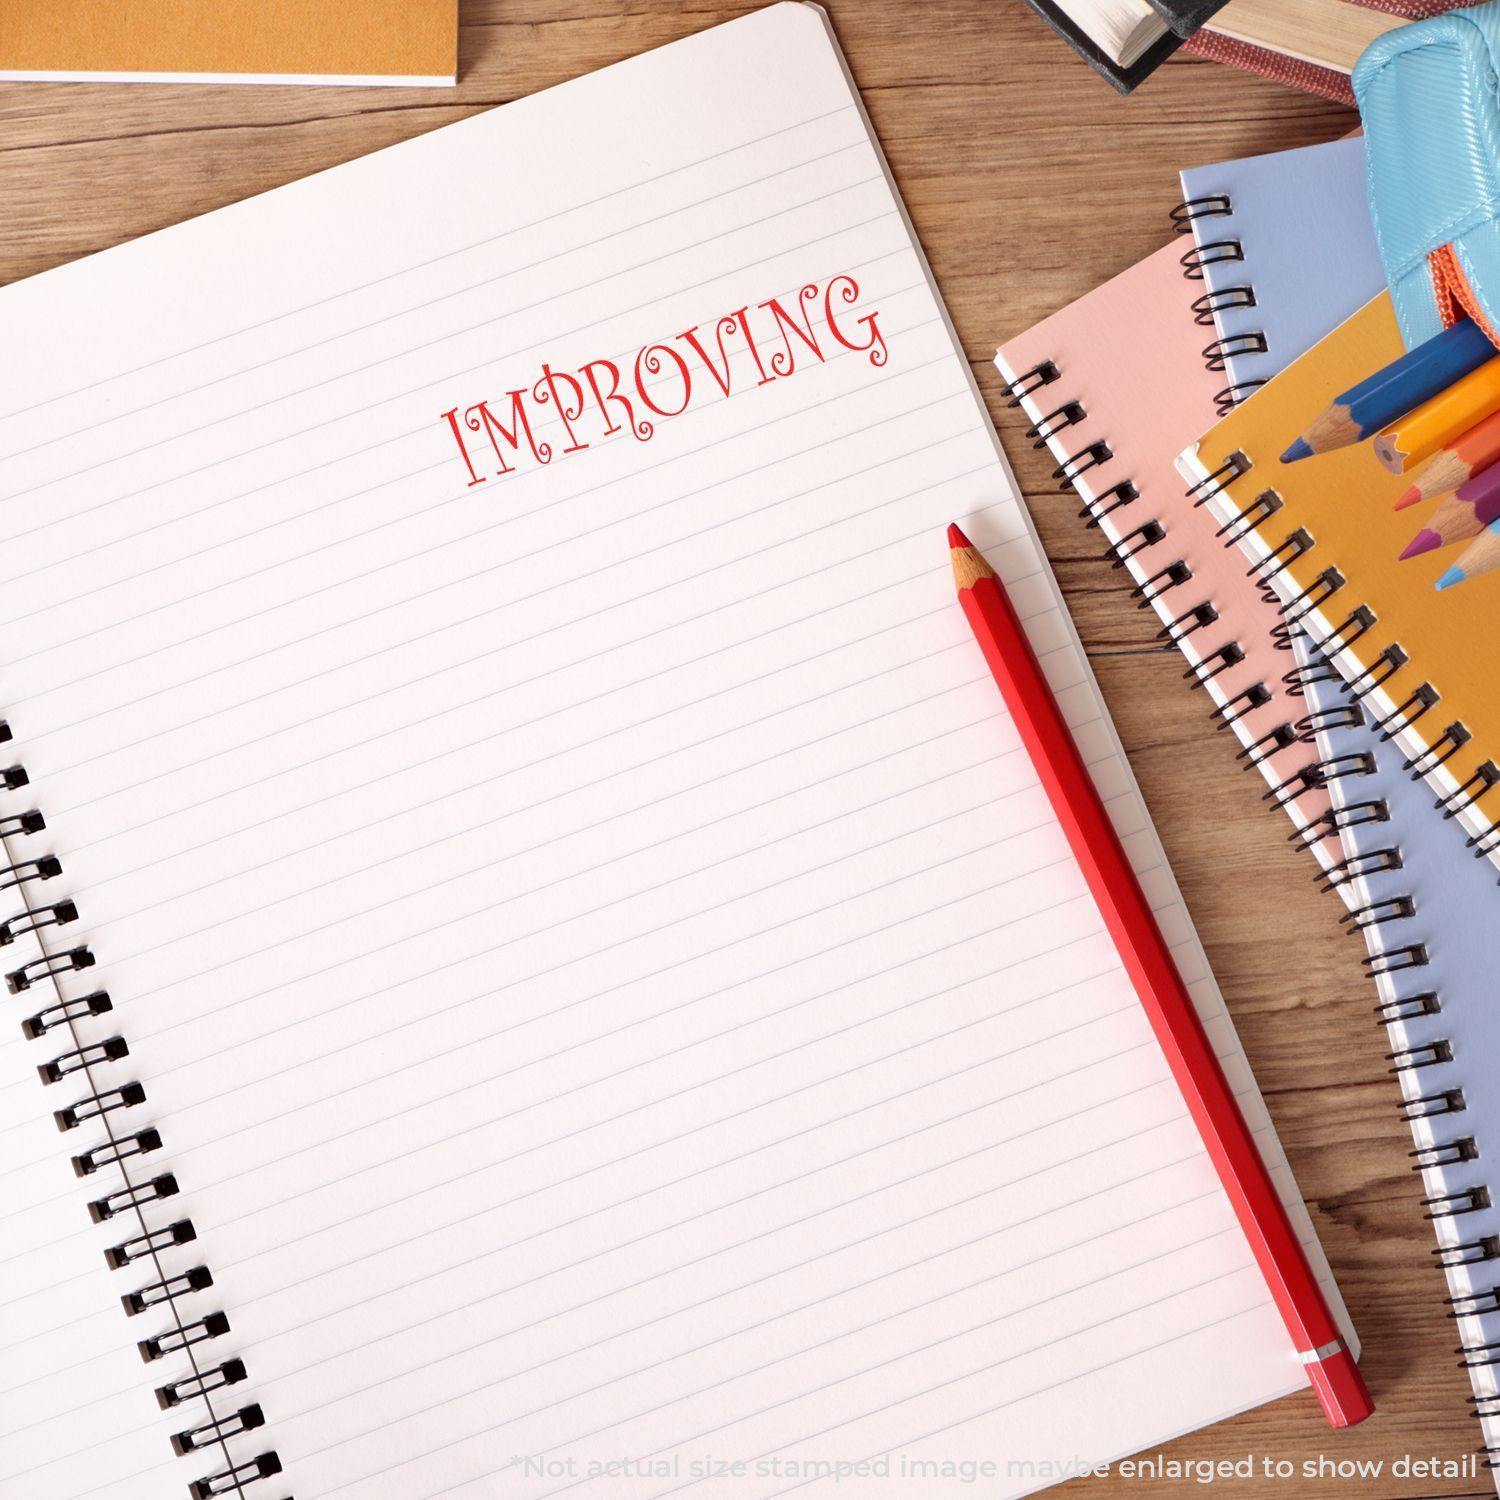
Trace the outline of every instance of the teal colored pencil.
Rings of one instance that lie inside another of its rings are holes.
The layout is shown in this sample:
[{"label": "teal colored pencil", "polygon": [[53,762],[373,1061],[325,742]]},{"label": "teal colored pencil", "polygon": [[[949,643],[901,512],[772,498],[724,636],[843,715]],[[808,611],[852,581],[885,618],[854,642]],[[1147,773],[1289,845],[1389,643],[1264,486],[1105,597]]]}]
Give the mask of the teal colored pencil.
[{"label": "teal colored pencil", "polygon": [[1500,520],[1495,520],[1488,525],[1483,533],[1466,548],[1456,563],[1438,578],[1435,587],[1440,590],[1469,580],[1500,567]]},{"label": "teal colored pencil", "polygon": [[1496,355],[1496,349],[1478,325],[1466,318],[1339,395],[1281,456],[1284,464],[1364,440],[1436,395]]}]

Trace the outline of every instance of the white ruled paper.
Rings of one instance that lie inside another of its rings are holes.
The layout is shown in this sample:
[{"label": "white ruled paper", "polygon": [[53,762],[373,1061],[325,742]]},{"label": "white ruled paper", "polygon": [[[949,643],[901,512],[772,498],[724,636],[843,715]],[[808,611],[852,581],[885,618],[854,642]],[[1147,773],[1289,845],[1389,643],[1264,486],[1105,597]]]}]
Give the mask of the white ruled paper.
[{"label": "white ruled paper", "polygon": [[[8,644],[0,697],[32,784],[0,803],[43,807],[53,850],[79,919],[45,935],[52,953],[86,940],[97,964],[57,981],[66,996],[107,986],[115,1008],[80,1031],[128,1038],[130,1057],[94,1069],[95,1087],[138,1077],[147,1102],[111,1117],[117,1136],[153,1125],[163,1146],[127,1166],[131,1182],[170,1168],[181,1193],[144,1211],[146,1226],[189,1218],[197,1238],[160,1256],[166,1274],[202,1262],[215,1282],[175,1304],[184,1325],[222,1309],[231,1331],[148,1367],[129,1347],[171,1324],[89,1294],[114,1231],[82,1213],[99,1184],[39,1164],[103,1137],[35,1126],[56,1104],[27,1075],[44,1044],[6,1040],[6,1140],[37,1167],[25,1267],[88,1378],[66,1420],[0,1405],[0,1495],[137,1497],[274,1450],[283,1472],[246,1488],[255,1500],[774,1495],[888,1481],[905,1494],[1015,1494],[1305,1385],[1304,1375],[953,595],[943,527],[958,518],[1006,579],[1317,1262],[1324,1264],[1087,665],[821,12],[790,3],[0,293],[10,352],[0,369],[0,608]],[[248,1378],[160,1420],[174,1432],[259,1404],[266,1425],[182,1459],[141,1425],[152,1387],[239,1358]]]}]

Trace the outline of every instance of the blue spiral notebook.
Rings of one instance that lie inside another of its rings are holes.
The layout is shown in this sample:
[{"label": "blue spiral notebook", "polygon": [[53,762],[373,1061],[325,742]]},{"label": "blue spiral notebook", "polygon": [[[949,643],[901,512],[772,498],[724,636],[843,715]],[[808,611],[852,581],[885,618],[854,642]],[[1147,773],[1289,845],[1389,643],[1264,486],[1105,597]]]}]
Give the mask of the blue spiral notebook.
[{"label": "blue spiral notebook", "polygon": [[[1490,945],[1475,937],[1490,930],[1500,908],[1492,869],[1471,857],[1458,823],[1439,817],[1428,789],[1392,745],[1376,735],[1364,710],[1320,660],[1307,658],[1300,640],[1292,643],[1310,713],[1301,727],[1318,739],[1320,774],[1327,780],[1345,859],[1327,877],[1351,906],[1344,924],[1364,936],[1380,999],[1376,1014],[1389,1028],[1391,1058],[1415,1141],[1413,1168],[1421,1171],[1439,1244],[1433,1258],[1444,1267],[1489,1455],[1500,1460],[1500,1393],[1494,1360],[1500,1359],[1500,1210],[1490,1202],[1489,1159],[1500,1146],[1500,1084],[1495,1083],[1500,1034],[1494,1003]],[[1185,266],[1201,273],[1219,336],[1207,356],[1222,358],[1228,405],[1272,377],[1384,286],[1366,209],[1363,141],[1353,140],[1186,171],[1182,175],[1185,201],[1175,216],[1194,236]]]}]

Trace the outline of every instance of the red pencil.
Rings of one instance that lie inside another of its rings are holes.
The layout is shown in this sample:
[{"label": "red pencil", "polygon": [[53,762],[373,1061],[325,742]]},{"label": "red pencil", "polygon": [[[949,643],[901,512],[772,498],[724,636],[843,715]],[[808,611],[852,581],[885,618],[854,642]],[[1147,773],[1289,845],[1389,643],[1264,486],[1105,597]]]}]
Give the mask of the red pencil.
[{"label": "red pencil", "polygon": [[948,538],[957,594],[1176,1080],[1331,1426],[1344,1428],[1366,1419],[1375,1410],[1353,1356],[1347,1349],[1144,894],[1015,613],[994,571],[956,525],[949,527]]}]

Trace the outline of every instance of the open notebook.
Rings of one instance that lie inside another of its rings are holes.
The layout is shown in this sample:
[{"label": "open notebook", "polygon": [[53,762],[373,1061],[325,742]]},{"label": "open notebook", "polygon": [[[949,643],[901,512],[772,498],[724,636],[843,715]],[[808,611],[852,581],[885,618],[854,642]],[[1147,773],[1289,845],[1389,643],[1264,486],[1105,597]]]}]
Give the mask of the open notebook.
[{"label": "open notebook", "polygon": [[[941,525],[957,517],[1005,575],[1306,1237],[1312,1233],[1058,593],[821,11],[782,4],[613,69],[0,292],[12,353],[1,372],[7,715],[14,756],[0,815],[28,911],[6,927],[11,1012],[45,1037],[1,1043],[11,1225],[0,1490],[50,1500],[245,1489],[256,1500],[585,1495],[652,1494],[836,1493],[842,1464],[884,1463],[928,1494],[973,1492],[965,1465],[992,1462],[991,1493],[1017,1493],[1306,1384],[1272,1304],[953,598]],[[58,1136],[50,1111],[109,1112]],[[62,1057],[63,1081],[43,1088],[35,1065]]]}]

